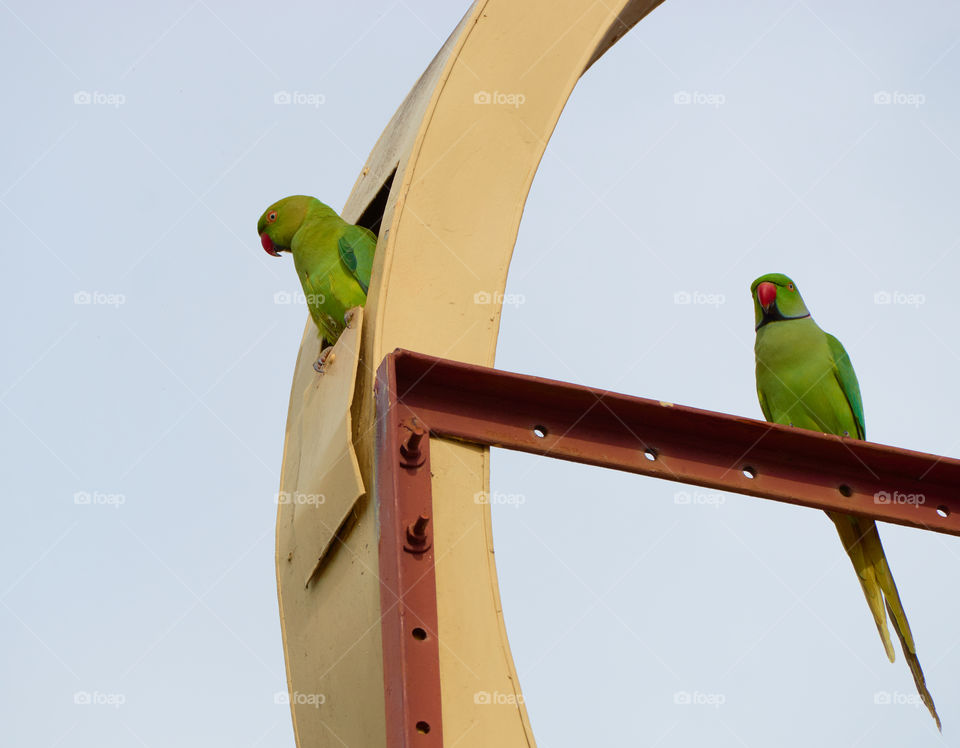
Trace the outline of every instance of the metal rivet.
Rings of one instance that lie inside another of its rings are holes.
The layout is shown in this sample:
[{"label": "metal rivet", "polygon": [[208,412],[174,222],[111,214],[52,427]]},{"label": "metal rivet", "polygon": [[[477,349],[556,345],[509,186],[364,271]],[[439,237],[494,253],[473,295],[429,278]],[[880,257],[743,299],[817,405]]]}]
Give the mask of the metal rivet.
[{"label": "metal rivet", "polygon": [[425,459],[420,450],[421,441],[429,432],[417,418],[413,417],[400,425],[408,432],[401,444],[399,450],[401,454],[400,464],[405,467],[413,468],[418,467],[424,463]]},{"label": "metal rivet", "polygon": [[427,533],[427,529],[430,517],[420,514],[416,521],[408,526],[406,530],[406,541],[404,544],[404,549],[412,553],[421,553],[427,550],[431,547],[430,539]]}]

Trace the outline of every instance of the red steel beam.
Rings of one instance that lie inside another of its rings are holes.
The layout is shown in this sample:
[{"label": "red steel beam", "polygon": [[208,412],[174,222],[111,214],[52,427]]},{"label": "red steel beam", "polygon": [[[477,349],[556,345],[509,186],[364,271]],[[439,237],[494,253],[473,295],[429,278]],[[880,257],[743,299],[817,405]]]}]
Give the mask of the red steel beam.
[{"label": "red steel beam", "polygon": [[960,536],[960,460],[620,394],[602,390],[451,361],[398,349],[384,360],[394,367],[398,401],[430,428],[431,435],[527,452],[827,510],[835,510]]},{"label": "red steel beam", "polygon": [[835,510],[960,536],[960,460],[722,414],[397,350],[383,359],[377,375],[376,498],[379,513],[382,631],[388,748],[442,747],[442,720],[429,449],[430,436],[511,449],[828,510]]},{"label": "red steel beam", "polygon": [[387,735],[386,748],[424,747],[439,748],[443,745],[436,592],[432,522],[433,518],[429,452],[429,433],[397,399],[396,378],[393,358],[387,357],[379,369],[375,390],[378,418],[376,437],[376,502],[379,513],[379,538],[381,617]]}]

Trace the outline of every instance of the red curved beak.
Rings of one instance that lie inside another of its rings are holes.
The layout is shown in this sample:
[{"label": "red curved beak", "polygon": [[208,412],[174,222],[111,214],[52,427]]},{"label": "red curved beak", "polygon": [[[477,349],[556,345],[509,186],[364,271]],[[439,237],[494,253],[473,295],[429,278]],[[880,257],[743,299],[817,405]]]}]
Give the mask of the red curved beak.
[{"label": "red curved beak", "polygon": [[762,282],[757,288],[757,297],[763,310],[768,311],[776,301],[777,289],[776,285],[770,282]]},{"label": "red curved beak", "polygon": [[268,234],[265,232],[261,234],[261,242],[264,249],[267,253],[275,257],[281,257],[280,253],[275,249],[272,241]]}]

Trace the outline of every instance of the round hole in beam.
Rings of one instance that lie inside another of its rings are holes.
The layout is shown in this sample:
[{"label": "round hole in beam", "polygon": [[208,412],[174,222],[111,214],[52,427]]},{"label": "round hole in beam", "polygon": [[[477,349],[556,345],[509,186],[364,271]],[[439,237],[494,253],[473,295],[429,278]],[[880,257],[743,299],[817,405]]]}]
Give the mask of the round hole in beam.
[{"label": "round hole in beam", "polygon": [[545,438],[548,432],[548,430],[545,426],[541,425],[536,425],[533,429],[534,435],[538,438]]},{"label": "round hole in beam", "polygon": [[418,721],[416,724],[416,728],[417,732],[422,734],[426,734],[430,732],[430,725],[425,721]]},{"label": "round hole in beam", "polygon": [[944,518],[948,517],[950,513],[949,509],[945,506],[942,505],[937,507],[936,511],[939,516]]},{"label": "round hole in beam", "polygon": [[846,484],[841,484],[838,486],[838,490],[841,495],[848,498],[851,497],[853,492],[850,486]]},{"label": "round hole in beam", "polygon": [[654,448],[651,447],[644,450],[644,457],[649,461],[655,461],[658,456],[658,451]]},{"label": "round hole in beam", "polygon": [[744,466],[742,470],[742,474],[749,479],[755,479],[757,474],[756,469],[751,466]]},{"label": "round hole in beam", "polygon": [[417,627],[411,630],[412,635],[415,640],[422,641],[426,639],[427,635],[426,631],[423,628]]}]

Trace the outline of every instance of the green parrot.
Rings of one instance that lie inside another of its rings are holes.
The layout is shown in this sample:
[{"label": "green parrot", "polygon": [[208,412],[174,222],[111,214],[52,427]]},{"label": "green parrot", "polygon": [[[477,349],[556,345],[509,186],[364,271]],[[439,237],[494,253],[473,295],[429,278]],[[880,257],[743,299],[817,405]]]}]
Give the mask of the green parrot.
[{"label": "green parrot", "polygon": [[[794,282],[784,274],[769,274],[756,279],[751,286],[755,314],[756,336],[755,346],[757,391],[762,411],[767,421],[859,439],[865,439],[864,417],[859,385],[848,355],[840,342],[814,322]],[[921,669],[910,628],[891,572],[888,566],[876,525],[873,520],[837,512],[826,512],[837,528],[844,547],[853,564],[890,661],[894,662],[895,656],[885,617],[887,610],[921,697],[940,729],[941,723]]]},{"label": "green parrot", "polygon": [[333,361],[329,356],[335,343],[352,318],[348,311],[365,303],[369,286],[377,237],[369,229],[347,223],[330,207],[310,196],[297,195],[284,198],[269,206],[259,219],[257,229],[264,250],[277,258],[283,251],[292,252],[295,267],[305,295],[310,313],[322,337],[322,351],[314,367],[321,375]]}]

